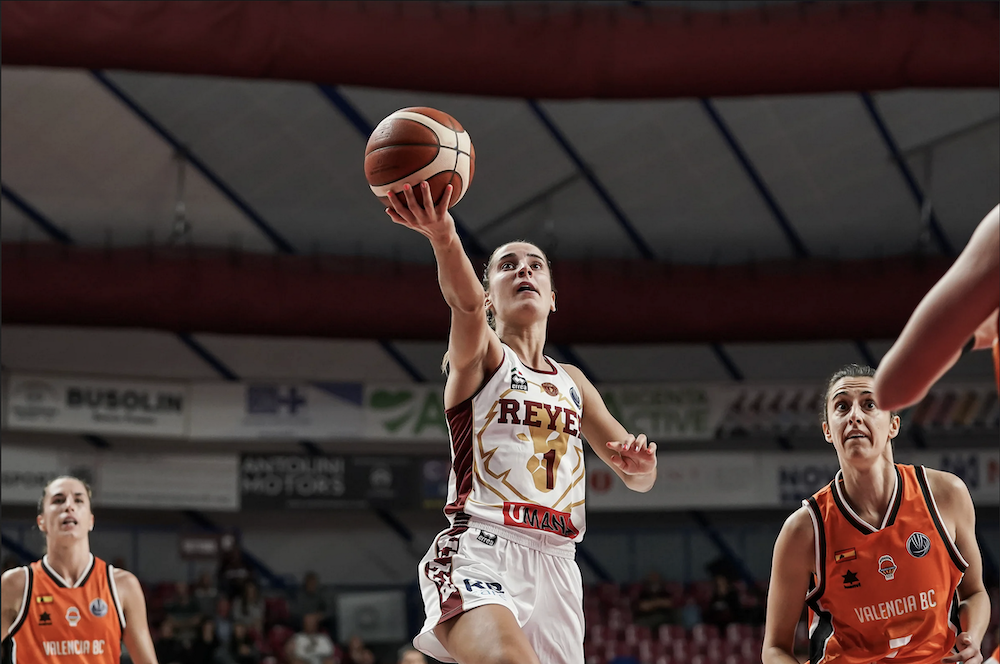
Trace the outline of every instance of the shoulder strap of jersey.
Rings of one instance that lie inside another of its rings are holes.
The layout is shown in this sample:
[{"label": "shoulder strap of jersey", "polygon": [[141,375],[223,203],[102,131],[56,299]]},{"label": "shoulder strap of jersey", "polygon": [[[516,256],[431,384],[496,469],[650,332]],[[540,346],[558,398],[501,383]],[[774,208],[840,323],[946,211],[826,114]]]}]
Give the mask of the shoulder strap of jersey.
[{"label": "shoulder strap of jersey", "polygon": [[25,571],[26,579],[20,609],[8,632],[8,639],[14,636],[26,619],[32,594],[33,584],[33,570],[29,564],[21,568]]},{"label": "shoulder strap of jersey", "polygon": [[807,509],[813,524],[815,556],[816,578],[815,586],[810,590],[806,597],[806,601],[814,611],[819,611],[818,601],[822,596],[825,590],[826,573],[825,566],[827,544],[822,515],[814,495],[803,501],[803,504]]},{"label": "shoulder strap of jersey", "polygon": [[109,563],[104,563],[106,571],[109,590],[114,604],[119,621],[121,632],[124,635],[126,624],[123,608],[119,595],[116,581],[114,575],[115,568]]},{"label": "shoulder strap of jersey", "polygon": [[960,572],[964,573],[969,566],[957,548],[945,526],[930,488],[926,473],[926,468],[922,465],[915,468],[917,481],[934,525],[945,545],[951,559]]}]

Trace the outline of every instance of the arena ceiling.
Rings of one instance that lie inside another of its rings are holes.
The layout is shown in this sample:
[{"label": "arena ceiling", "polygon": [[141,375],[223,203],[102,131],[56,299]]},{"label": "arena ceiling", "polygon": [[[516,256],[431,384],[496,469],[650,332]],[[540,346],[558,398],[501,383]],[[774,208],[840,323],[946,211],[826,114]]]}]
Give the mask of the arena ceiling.
[{"label": "arena ceiling", "polygon": [[[390,223],[363,179],[362,160],[367,134],[379,119],[404,106],[438,107],[459,119],[472,135],[477,154],[475,182],[455,212],[471,253],[481,254],[514,237],[534,240],[557,262],[557,284],[576,312],[554,320],[554,356],[582,363],[600,381],[645,380],[814,379],[846,361],[877,361],[919,297],[950,263],[984,214],[997,203],[1000,178],[1000,97],[994,72],[988,85],[953,77],[913,56],[905,68],[838,60],[836,51],[775,60],[791,71],[780,94],[761,71],[760,95],[739,68],[739,50],[717,41],[735,72],[712,83],[721,94],[703,94],[700,87],[664,98],[572,99],[428,91],[426,81],[439,75],[461,89],[463,78],[440,67],[442,53],[401,60],[424,90],[386,89],[375,62],[370,86],[191,72],[184,64],[103,63],[98,38],[48,53],[25,50],[8,37],[17,26],[4,2],[2,92],[3,367],[185,378],[216,373],[204,352],[237,375],[382,380],[434,379],[447,321],[430,265],[433,256],[424,238]],[[600,3],[623,16],[678,6],[697,17],[743,16],[723,3]],[[818,63],[847,72],[836,86],[794,79],[795,67]],[[984,3],[990,52],[987,74],[998,69],[996,3]],[[963,47],[973,50],[982,25],[971,26],[956,8],[949,38],[970,33]],[[883,89],[846,87],[873,71],[885,76]],[[852,289],[851,301],[838,307],[826,299],[842,288]],[[961,364],[967,376],[989,375],[986,362]],[[813,13],[816,3],[760,3],[759,8],[779,5]],[[456,3],[509,11],[524,3]],[[142,3],[154,17],[171,3]],[[849,21],[866,4],[844,3]],[[952,80],[948,88],[916,85],[931,80]],[[520,88],[516,69],[504,84]],[[958,42],[942,59],[964,51]]]}]

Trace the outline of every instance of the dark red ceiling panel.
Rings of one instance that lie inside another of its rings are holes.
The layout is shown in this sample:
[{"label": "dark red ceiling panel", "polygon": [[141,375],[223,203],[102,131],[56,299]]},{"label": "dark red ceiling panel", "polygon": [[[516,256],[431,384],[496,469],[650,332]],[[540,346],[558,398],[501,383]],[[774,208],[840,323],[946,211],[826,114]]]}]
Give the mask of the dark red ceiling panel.
[{"label": "dark red ceiling panel", "polygon": [[1000,77],[1000,21],[996,2],[820,2],[757,6],[727,12],[693,12],[676,7],[567,3],[335,2],[102,2],[3,1],[2,64],[115,69],[294,80],[440,92],[539,98],[667,98],[882,90],[906,87],[995,87]]},{"label": "dark red ceiling panel", "polygon": [[[103,250],[40,243],[2,245],[2,324],[19,324],[150,328],[178,332],[429,340],[446,340],[449,314],[439,290],[433,266],[391,263],[380,259],[243,255],[204,250]],[[558,311],[550,317],[550,340],[557,343],[613,343],[777,341],[896,337],[922,296],[948,268],[951,259],[931,257],[831,262],[818,260],[765,263],[750,267],[685,267],[630,261],[561,262],[553,267],[558,292]]]}]

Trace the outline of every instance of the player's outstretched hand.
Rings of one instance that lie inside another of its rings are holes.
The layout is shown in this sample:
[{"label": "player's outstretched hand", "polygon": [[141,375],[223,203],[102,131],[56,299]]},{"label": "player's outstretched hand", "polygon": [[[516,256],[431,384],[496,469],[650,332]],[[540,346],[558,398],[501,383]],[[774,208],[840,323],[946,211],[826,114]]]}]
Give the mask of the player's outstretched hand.
[{"label": "player's outstretched hand", "polygon": [[[429,184],[425,181],[418,184],[419,194],[409,185],[404,185],[402,194],[390,193],[388,197],[391,206],[386,208],[386,212],[394,222],[417,231],[432,241],[449,238],[455,231],[454,220],[447,210],[455,188],[451,185],[447,185],[437,206],[434,206]],[[397,197],[401,195],[406,205]]]},{"label": "player's outstretched hand", "polygon": [[647,441],[646,434],[641,434],[637,437],[630,434],[624,441],[612,441],[607,443],[607,447],[615,453],[611,458],[612,463],[627,475],[638,475],[650,472],[656,468],[656,443]]},{"label": "player's outstretched hand", "polygon": [[955,663],[968,664],[982,664],[983,658],[980,645],[973,643],[973,640],[967,632],[962,632],[957,636],[955,646],[960,651],[941,660],[944,663],[951,664]]}]

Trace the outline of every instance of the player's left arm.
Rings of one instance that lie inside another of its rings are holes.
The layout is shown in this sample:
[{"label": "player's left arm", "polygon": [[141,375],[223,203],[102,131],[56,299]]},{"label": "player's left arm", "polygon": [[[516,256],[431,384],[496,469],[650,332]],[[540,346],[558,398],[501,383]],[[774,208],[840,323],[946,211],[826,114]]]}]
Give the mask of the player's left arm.
[{"label": "player's left arm", "polygon": [[586,410],[581,422],[581,431],[593,450],[607,465],[611,467],[629,488],[638,492],[648,492],[656,481],[656,443],[647,441],[645,434],[633,435],[610,413],[601,395],[579,368],[572,365],[561,364],[581,390],[583,403]]},{"label": "player's left arm", "polygon": [[126,626],[123,637],[130,656],[135,664],[157,664],[155,652],[148,625],[145,600],[140,583],[134,574],[125,570],[115,568],[114,577],[125,618]]},{"label": "player's left arm", "polygon": [[964,345],[996,310],[1000,293],[1000,205],[990,211],[979,224],[965,248],[951,267],[919,303],[896,341],[879,364],[875,379],[875,392],[878,403],[883,409],[898,410],[920,401],[932,386],[957,360]]},{"label": "player's left arm", "polygon": [[959,652],[942,660],[949,663],[956,662],[979,664],[983,661],[981,645],[989,623],[991,610],[990,600],[983,581],[982,560],[975,529],[975,508],[967,486],[959,477],[947,472],[927,469],[928,480],[946,528],[951,532],[958,550],[969,565],[958,588],[960,601],[959,612],[962,632],[957,636],[956,643]]}]

